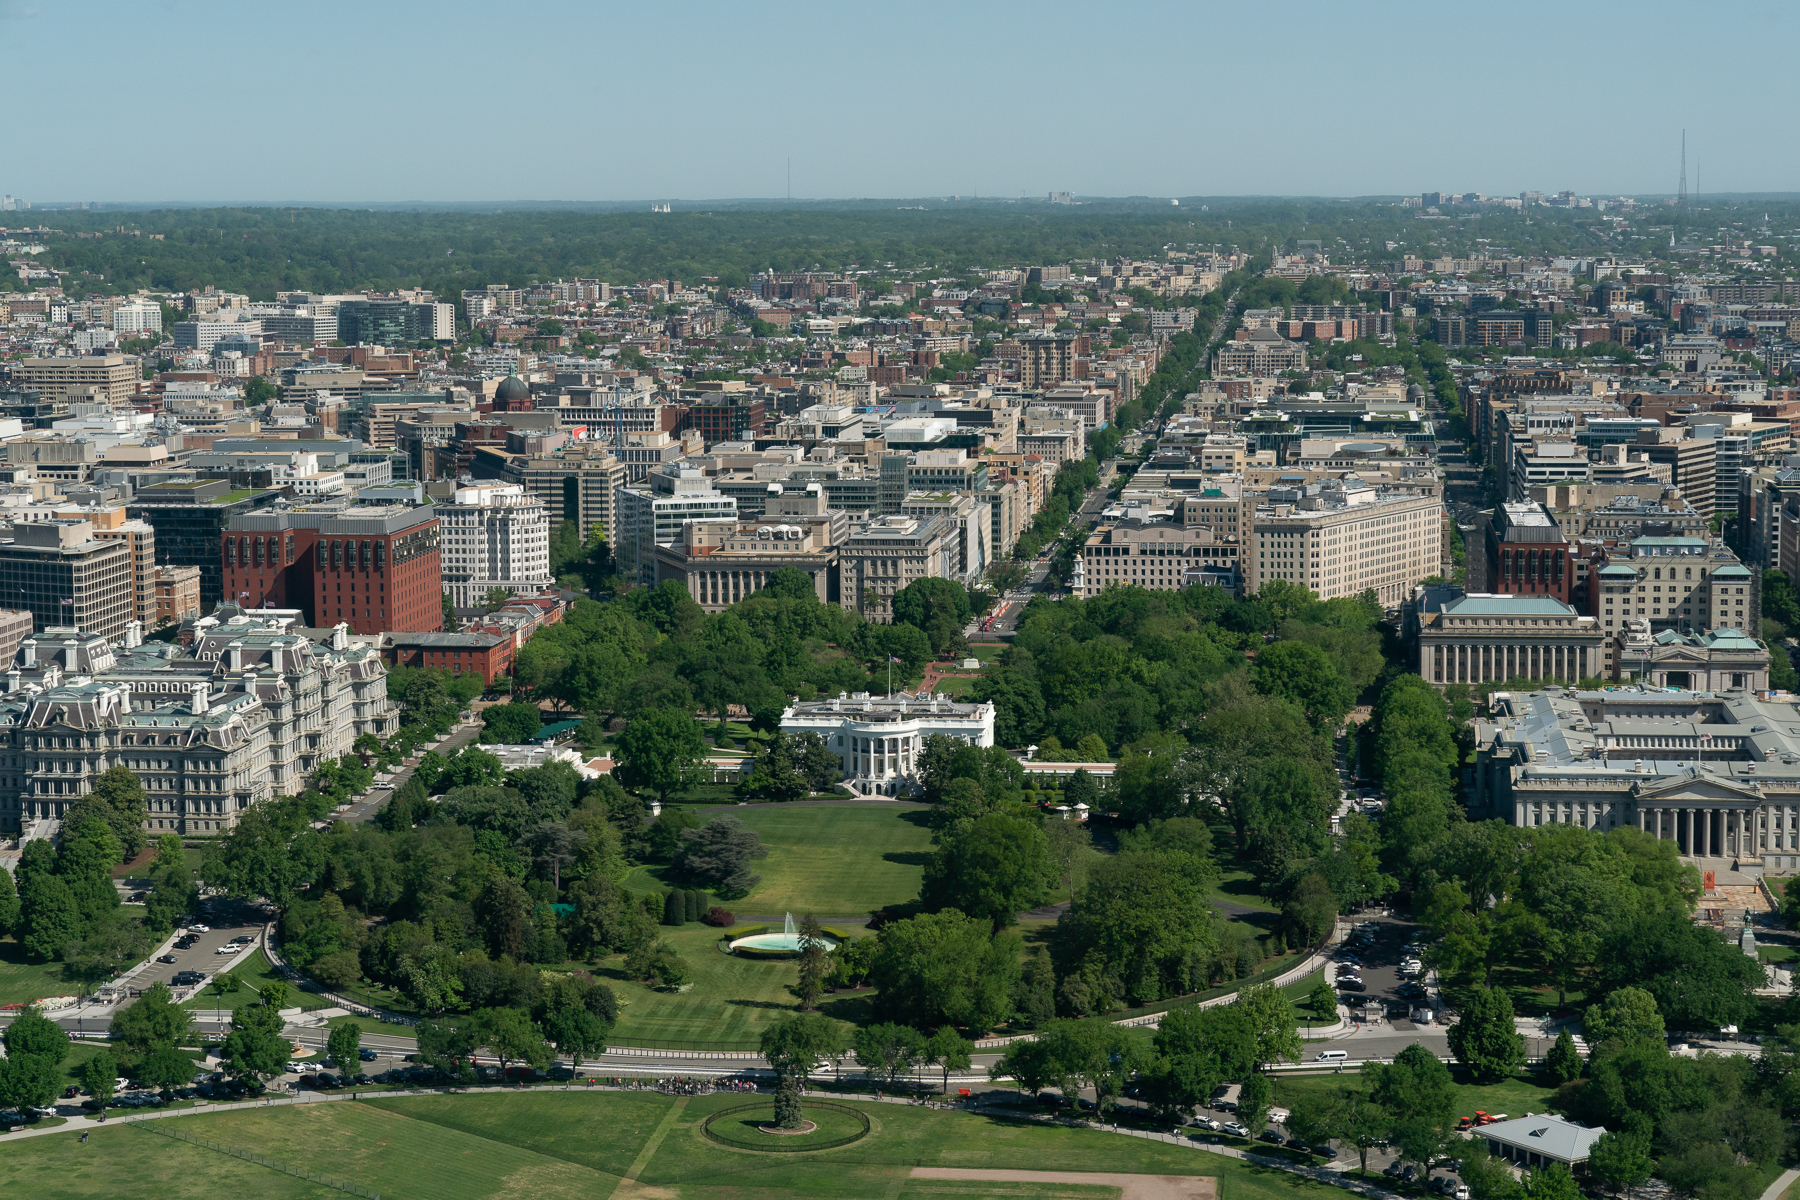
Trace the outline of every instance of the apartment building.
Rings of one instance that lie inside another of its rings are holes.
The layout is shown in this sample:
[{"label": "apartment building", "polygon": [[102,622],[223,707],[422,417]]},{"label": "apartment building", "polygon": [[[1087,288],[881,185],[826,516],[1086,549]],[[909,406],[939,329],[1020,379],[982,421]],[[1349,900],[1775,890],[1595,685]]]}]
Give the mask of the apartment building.
[{"label": "apartment building", "polygon": [[1022,387],[1029,389],[1044,388],[1075,378],[1075,361],[1084,351],[1077,346],[1088,339],[1071,331],[1046,331],[1020,334],[1016,339],[1020,352],[1019,380]]},{"label": "apartment building", "polygon": [[458,607],[475,607],[494,587],[521,593],[536,593],[554,582],[550,572],[548,545],[551,526],[548,507],[538,496],[527,493],[522,484],[479,484],[456,488],[451,503],[436,506],[441,523],[440,540],[444,589]]},{"label": "apartment building", "polygon": [[863,614],[868,620],[883,624],[892,622],[892,595],[917,579],[932,577],[954,579],[960,559],[959,532],[954,521],[947,516],[913,517],[891,514],[849,534],[840,553],[841,604]]},{"label": "apartment building", "polygon": [[1355,487],[1334,481],[1301,489],[1272,488],[1255,511],[1244,544],[1245,591],[1253,595],[1272,579],[1283,579],[1307,587],[1323,600],[1373,591],[1384,606],[1397,607],[1407,599],[1418,582],[1442,571],[1443,506],[1439,497]]}]

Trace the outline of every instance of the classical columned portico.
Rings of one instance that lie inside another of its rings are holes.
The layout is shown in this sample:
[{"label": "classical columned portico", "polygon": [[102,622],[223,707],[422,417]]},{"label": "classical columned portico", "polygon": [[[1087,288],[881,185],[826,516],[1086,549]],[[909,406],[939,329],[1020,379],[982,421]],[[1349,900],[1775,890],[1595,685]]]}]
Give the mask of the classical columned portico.
[{"label": "classical columned portico", "polygon": [[1660,840],[1673,840],[1684,857],[1754,859],[1772,853],[1794,853],[1800,850],[1800,797],[1751,806],[1735,805],[1700,805],[1676,803],[1638,803],[1637,824],[1640,830]]}]

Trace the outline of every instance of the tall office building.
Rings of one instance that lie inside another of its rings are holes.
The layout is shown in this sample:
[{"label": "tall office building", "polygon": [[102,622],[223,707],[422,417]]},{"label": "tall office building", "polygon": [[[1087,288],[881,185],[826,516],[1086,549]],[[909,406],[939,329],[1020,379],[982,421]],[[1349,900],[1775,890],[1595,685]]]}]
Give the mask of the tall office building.
[{"label": "tall office building", "polygon": [[121,638],[135,614],[130,547],[122,541],[97,539],[93,525],[84,519],[15,523],[11,539],[0,539],[0,594],[9,598],[8,606],[32,612],[34,630],[40,632],[53,626],[73,626],[108,639]]},{"label": "tall office building", "polygon": [[322,522],[314,548],[314,617],[320,628],[346,622],[356,634],[368,635],[388,631],[427,631],[442,628],[440,525],[434,506],[355,506]]},{"label": "tall office building", "polygon": [[337,334],[339,339],[352,345],[410,346],[422,341],[455,339],[453,305],[397,299],[346,299],[336,307]]},{"label": "tall office building", "polygon": [[520,484],[479,484],[455,489],[451,503],[436,505],[442,525],[440,537],[443,568],[443,587],[459,607],[474,607],[495,587],[522,593],[536,592],[554,582],[549,569],[549,510],[541,498],[527,493]]},{"label": "tall office building", "polygon": [[504,481],[521,485],[524,491],[541,499],[547,508],[549,524],[552,530],[565,521],[575,521],[585,542],[599,529],[611,547],[620,546],[621,531],[615,493],[626,481],[626,466],[604,447],[589,443],[569,446],[547,455],[513,458],[502,470]]},{"label": "tall office building", "polygon": [[734,519],[738,516],[736,498],[720,494],[699,469],[684,469],[676,475],[671,493],[658,493],[649,488],[616,487],[618,541],[613,543],[619,571],[648,587],[655,582],[657,545],[671,545],[683,537],[685,524],[695,520]]},{"label": "tall office building", "polygon": [[154,529],[158,564],[196,567],[201,571],[201,606],[208,613],[225,598],[224,576],[220,553],[221,535],[231,520],[246,513],[272,505],[282,497],[280,492],[272,490],[233,490],[228,479],[168,482],[140,489],[125,510],[131,519],[147,521]]},{"label": "tall office building", "polygon": [[28,358],[13,364],[12,377],[14,384],[24,389],[38,391],[41,401],[60,401],[64,403],[101,402],[116,407],[126,405],[137,390],[140,362],[134,355],[91,355],[82,357],[56,358]]}]

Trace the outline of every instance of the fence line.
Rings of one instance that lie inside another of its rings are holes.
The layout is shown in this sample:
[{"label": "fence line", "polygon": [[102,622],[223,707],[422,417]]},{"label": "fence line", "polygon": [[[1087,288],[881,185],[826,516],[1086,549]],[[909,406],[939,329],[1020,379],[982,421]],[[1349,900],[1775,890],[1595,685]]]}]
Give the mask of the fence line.
[{"label": "fence line", "polygon": [[168,1122],[133,1123],[149,1131],[278,1171],[285,1174],[372,1200],[381,1200],[380,1194],[357,1185],[336,1180],[235,1147],[219,1143],[168,1127]]}]

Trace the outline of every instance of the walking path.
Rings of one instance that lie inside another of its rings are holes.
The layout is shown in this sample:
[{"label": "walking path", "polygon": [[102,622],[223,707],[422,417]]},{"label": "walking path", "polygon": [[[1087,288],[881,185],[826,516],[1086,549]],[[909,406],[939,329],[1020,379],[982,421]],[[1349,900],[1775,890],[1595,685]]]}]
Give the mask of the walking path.
[{"label": "walking path", "polygon": [[1120,1188],[1120,1200],[1214,1200],[1217,1196],[1217,1180],[1206,1176],[1168,1176],[1104,1173],[952,1168],[914,1167],[909,1176],[916,1179],[1022,1182],[1087,1186],[1107,1186]]},{"label": "walking path", "polygon": [[688,1097],[683,1096],[666,1112],[655,1130],[635,1157],[611,1195],[622,1199],[638,1192],[637,1179],[650,1162],[670,1131],[676,1126],[688,1103]]},{"label": "walking path", "polygon": [[1794,1168],[1786,1171],[1775,1180],[1763,1193],[1761,1200],[1779,1200],[1796,1181],[1800,1179],[1800,1168]]},{"label": "walking path", "polygon": [[[1236,1159],[1259,1167],[1281,1170],[1333,1186],[1355,1191],[1374,1200],[1400,1200],[1396,1193],[1365,1181],[1345,1179],[1337,1165],[1312,1166],[1197,1139],[1205,1136],[1110,1127],[1102,1123],[985,1107],[976,1102],[968,1105],[932,1104],[939,1109],[955,1107],[989,1117],[1090,1129],[1174,1145]],[[64,1124],[53,1127],[30,1127],[0,1137],[0,1141],[84,1132],[113,1125],[283,1106],[356,1101],[362,1094],[354,1089],[338,1094],[301,1093],[297,1095],[138,1113],[104,1120],[85,1116],[67,1118]],[[612,1193],[612,1200],[627,1200],[641,1193],[636,1182],[670,1132],[678,1127],[690,1097],[680,1096],[661,1120]],[[540,1087],[523,1089],[449,1088],[395,1090],[369,1093],[382,1098],[470,1094],[507,1095],[555,1090]],[[1119,1180],[1133,1180],[1133,1186],[1151,1186],[1151,1181],[1195,1183],[1206,1177],[1121,1175],[1115,1180],[1094,1180],[1113,1186],[1126,1186]],[[1204,1200],[1202,1193],[1191,1191],[1126,1192],[1123,1200],[1135,1195],[1144,1200]],[[909,1097],[873,1097],[857,1095],[838,1098],[857,1102],[918,1106],[919,1100]],[[1800,1172],[1790,1170],[1773,1184],[1762,1200],[1777,1200]],[[632,1090],[603,1085],[564,1084],[560,1090],[592,1093]],[[950,1175],[919,1174],[939,1168],[919,1168],[913,1174],[922,1178],[955,1178]],[[975,1175],[962,1178],[1002,1178],[997,1175]],[[1064,1177],[1064,1182],[1086,1182]]]}]

